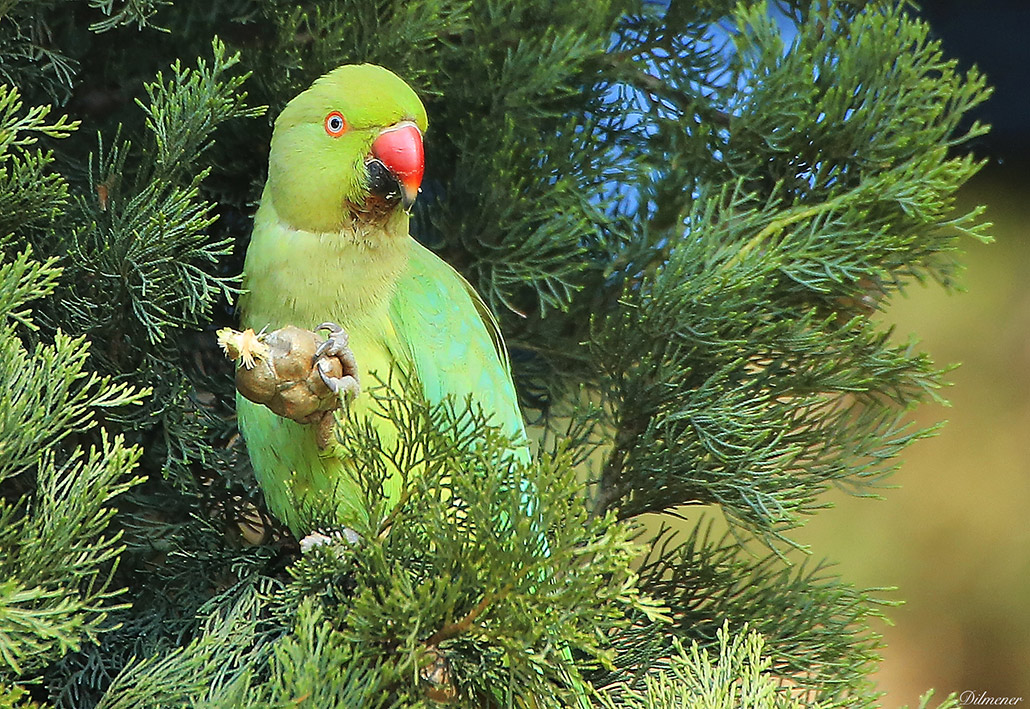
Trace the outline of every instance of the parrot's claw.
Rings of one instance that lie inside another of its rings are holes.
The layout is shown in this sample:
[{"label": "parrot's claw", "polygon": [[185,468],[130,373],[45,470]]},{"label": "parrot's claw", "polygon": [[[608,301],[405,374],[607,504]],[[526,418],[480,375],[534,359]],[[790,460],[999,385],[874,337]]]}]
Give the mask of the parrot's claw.
[{"label": "parrot's claw", "polygon": [[339,542],[343,542],[349,547],[356,545],[362,539],[356,532],[344,526],[341,530],[336,531],[332,531],[327,534],[317,531],[310,533],[300,540],[301,553],[309,553],[312,549],[322,546],[341,546]]},{"label": "parrot's claw", "polygon": [[353,358],[353,354],[348,345],[349,341],[349,337],[341,326],[333,322],[323,322],[315,328],[316,332],[323,330],[329,331],[329,338],[324,342],[320,344],[315,353],[315,357],[330,356],[337,356],[343,358],[347,355]]},{"label": "parrot's claw", "polygon": [[[360,393],[360,384],[357,377],[358,371],[355,357],[349,346],[349,338],[346,332],[338,324],[331,322],[324,322],[315,328],[316,332],[322,330],[329,330],[329,338],[318,346],[315,352],[316,367],[322,380],[331,391],[338,395],[343,394],[349,399]],[[343,376],[337,377],[328,374],[329,366],[326,357],[335,357],[340,360],[343,367]]]},{"label": "parrot's claw", "polygon": [[360,386],[356,377],[352,375],[346,375],[342,377],[335,377],[326,373],[329,368],[328,363],[324,360],[317,360],[316,365],[320,376],[325,385],[334,393],[338,395],[342,392],[350,399],[360,393]]}]

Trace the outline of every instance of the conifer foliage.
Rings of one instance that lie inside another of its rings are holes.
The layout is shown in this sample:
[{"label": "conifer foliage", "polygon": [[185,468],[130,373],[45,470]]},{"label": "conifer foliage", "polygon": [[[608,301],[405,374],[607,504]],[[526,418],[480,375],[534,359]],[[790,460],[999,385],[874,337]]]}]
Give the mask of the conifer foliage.
[{"label": "conifer foliage", "polygon": [[[146,0],[34,0],[0,6],[0,660],[0,707],[230,707],[573,706],[585,686],[601,707],[858,707],[875,705],[878,599],[792,551],[790,532],[819,509],[830,486],[866,493],[893,470],[898,451],[927,432],[905,423],[905,409],[934,395],[943,374],[924,353],[893,338],[876,316],[907,283],[930,280],[952,287],[959,237],[986,238],[977,213],[955,213],[954,192],[980,168],[968,145],[986,129],[963,118],[990,93],[976,70],[960,73],[907,3],[890,0],[491,2],[448,0],[196,3]],[[215,329],[235,324],[232,308],[254,208],[263,183],[272,119],[291,97],[340,63],[380,63],[406,78],[428,105],[427,172],[413,218],[414,234],[470,278],[500,321],[536,445],[533,464],[497,463],[509,440],[474,412],[393,396],[387,381],[375,404],[406,427],[398,450],[384,451],[372,432],[353,425],[343,439],[360,466],[371,521],[358,542],[324,545],[305,552],[264,509],[234,420],[232,366],[216,348]],[[634,524],[643,512],[690,520],[647,537]],[[387,508],[376,491],[391,472],[405,479],[400,504]],[[540,492],[531,520],[521,513],[526,488]],[[731,531],[716,534],[711,515],[724,517]]]}]

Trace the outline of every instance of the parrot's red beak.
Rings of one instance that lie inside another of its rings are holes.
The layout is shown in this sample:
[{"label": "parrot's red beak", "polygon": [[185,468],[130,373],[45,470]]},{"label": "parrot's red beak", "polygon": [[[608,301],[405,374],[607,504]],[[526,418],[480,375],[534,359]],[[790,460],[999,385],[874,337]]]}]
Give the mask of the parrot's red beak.
[{"label": "parrot's red beak", "polygon": [[417,196],[424,172],[424,156],[421,130],[411,121],[403,121],[382,131],[372,145],[372,153],[389,171],[397,181],[400,187],[402,204],[405,210],[410,209]]}]

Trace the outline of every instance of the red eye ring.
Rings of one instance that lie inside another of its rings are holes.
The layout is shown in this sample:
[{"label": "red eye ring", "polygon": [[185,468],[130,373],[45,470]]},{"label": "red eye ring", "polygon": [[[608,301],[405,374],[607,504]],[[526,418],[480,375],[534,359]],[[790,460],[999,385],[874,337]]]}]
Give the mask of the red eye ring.
[{"label": "red eye ring", "polygon": [[324,123],[324,127],[327,134],[332,137],[338,137],[346,131],[347,127],[347,123],[342,114],[338,111],[331,111],[326,117]]}]

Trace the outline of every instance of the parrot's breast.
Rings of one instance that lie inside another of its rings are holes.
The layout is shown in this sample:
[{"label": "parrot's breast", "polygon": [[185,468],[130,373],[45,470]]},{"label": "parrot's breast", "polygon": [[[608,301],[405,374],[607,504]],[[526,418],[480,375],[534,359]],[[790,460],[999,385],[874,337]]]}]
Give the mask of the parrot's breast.
[{"label": "parrot's breast", "polygon": [[[240,301],[242,326],[270,331],[289,325],[311,329],[326,321],[338,323],[348,334],[350,349],[355,353],[362,392],[351,404],[346,416],[369,417],[373,401],[366,391],[387,378],[395,362],[398,336],[390,317],[390,303],[399,274],[406,268],[411,243],[404,214],[403,232],[319,234],[292,229],[280,222],[267,199],[257,213],[252,240],[246,256],[243,285],[246,292]],[[297,533],[312,531],[300,528],[304,523],[303,500],[337,499],[339,521],[346,525],[366,512],[347,462],[338,455],[339,446],[319,447],[316,427],[294,422],[237,396],[239,424],[269,508]],[[398,437],[394,423],[377,416],[372,420],[384,446],[392,446]],[[391,499],[397,496],[396,481],[387,481],[384,493]]]},{"label": "parrot's breast", "polygon": [[268,200],[264,200],[256,216],[254,230],[245,261],[243,285],[246,292],[241,299],[242,323],[257,330],[265,326],[276,328],[288,324],[310,329],[327,320],[335,321],[348,330],[362,328],[372,329],[388,317],[389,302],[398,278],[407,265],[410,252],[410,238],[407,234],[407,215],[399,213],[403,218],[396,223],[387,223],[383,229],[367,230],[355,225],[355,229],[332,233],[314,233],[292,228],[280,221]]}]

